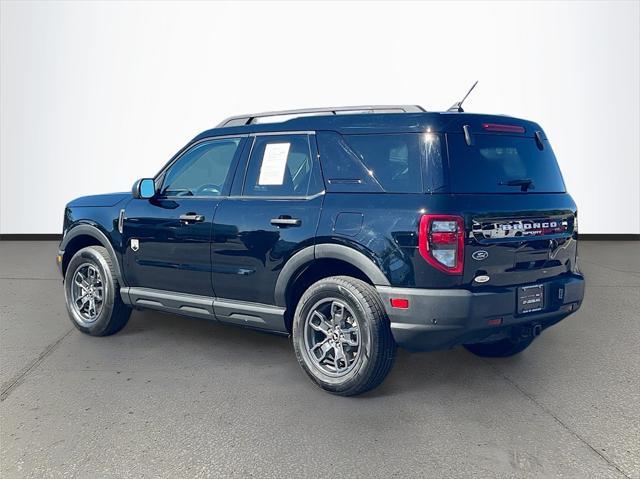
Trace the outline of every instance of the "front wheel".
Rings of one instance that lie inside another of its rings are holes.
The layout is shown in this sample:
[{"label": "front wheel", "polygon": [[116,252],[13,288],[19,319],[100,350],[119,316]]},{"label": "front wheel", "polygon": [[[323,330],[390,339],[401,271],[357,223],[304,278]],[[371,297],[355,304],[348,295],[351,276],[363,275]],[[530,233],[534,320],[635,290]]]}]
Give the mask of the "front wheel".
[{"label": "front wheel", "polygon": [[95,336],[105,336],[119,332],[127,323],[132,310],[123,303],[120,295],[118,282],[115,278],[114,266],[107,250],[100,246],[89,246],[78,251],[70,261],[65,274],[64,285],[66,304],[69,316],[73,323],[80,331]]},{"label": "front wheel", "polygon": [[392,367],[396,347],[391,333],[389,321],[377,291],[370,285],[353,277],[337,276],[323,279],[315,283],[304,293],[296,309],[293,324],[293,343],[298,362],[311,379],[328,392],[344,396],[361,394],[378,386],[384,379]]}]

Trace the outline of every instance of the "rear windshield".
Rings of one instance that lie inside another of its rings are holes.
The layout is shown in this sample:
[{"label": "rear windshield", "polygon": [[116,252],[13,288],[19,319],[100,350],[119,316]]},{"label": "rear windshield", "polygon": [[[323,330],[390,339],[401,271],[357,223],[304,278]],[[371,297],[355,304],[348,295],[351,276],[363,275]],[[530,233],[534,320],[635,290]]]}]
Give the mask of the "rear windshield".
[{"label": "rear windshield", "polygon": [[548,193],[565,192],[565,186],[553,152],[547,140],[542,141],[544,148],[540,151],[534,138],[502,135],[474,134],[472,147],[467,145],[463,134],[447,134],[447,141],[449,156],[451,191],[455,193],[519,193],[523,191],[531,193]]}]

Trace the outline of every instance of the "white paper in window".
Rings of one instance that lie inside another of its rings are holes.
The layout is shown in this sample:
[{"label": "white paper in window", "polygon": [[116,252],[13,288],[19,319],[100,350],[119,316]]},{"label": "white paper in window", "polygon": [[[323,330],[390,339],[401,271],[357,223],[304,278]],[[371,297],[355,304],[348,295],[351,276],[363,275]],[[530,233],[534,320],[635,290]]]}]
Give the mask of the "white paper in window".
[{"label": "white paper in window", "polygon": [[258,185],[283,185],[284,174],[290,147],[290,143],[270,143],[266,145],[262,161],[258,183]]}]

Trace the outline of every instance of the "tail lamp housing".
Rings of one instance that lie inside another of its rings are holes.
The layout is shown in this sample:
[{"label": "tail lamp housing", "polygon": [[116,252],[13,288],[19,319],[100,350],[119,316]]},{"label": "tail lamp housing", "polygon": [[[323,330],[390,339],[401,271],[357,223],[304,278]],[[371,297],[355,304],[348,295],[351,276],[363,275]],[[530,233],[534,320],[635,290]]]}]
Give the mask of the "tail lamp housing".
[{"label": "tail lamp housing", "polygon": [[418,240],[420,254],[430,265],[439,270],[448,274],[459,275],[463,273],[464,261],[464,221],[462,217],[450,215],[427,215],[422,216],[420,220]]}]

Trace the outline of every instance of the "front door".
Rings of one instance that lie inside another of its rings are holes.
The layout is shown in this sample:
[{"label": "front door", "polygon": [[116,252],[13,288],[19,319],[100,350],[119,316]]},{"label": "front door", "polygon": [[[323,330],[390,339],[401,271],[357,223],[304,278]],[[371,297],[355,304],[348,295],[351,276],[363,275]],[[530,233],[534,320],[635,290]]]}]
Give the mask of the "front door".
[{"label": "front door", "polygon": [[[213,228],[212,257],[214,290],[218,299],[273,305],[276,281],[285,262],[298,250],[314,244],[323,198],[324,188],[318,162],[314,135],[306,133],[260,135],[248,138],[252,143],[251,153],[243,180],[242,175],[236,175],[233,188],[237,193],[223,200],[217,208]],[[227,312],[232,310],[230,305]]]},{"label": "front door", "polygon": [[212,297],[210,246],[213,218],[221,196],[227,194],[243,142],[243,138],[225,138],[200,141],[185,150],[156,180],[157,195],[150,199],[134,199],[126,207],[123,229],[125,275],[130,286],[207,296]]}]

